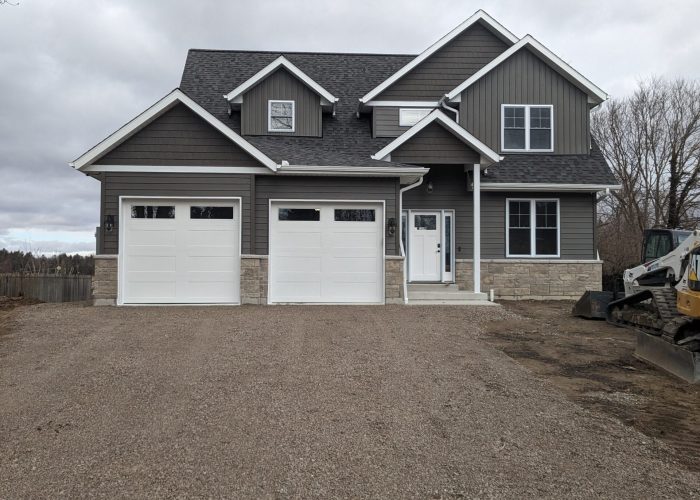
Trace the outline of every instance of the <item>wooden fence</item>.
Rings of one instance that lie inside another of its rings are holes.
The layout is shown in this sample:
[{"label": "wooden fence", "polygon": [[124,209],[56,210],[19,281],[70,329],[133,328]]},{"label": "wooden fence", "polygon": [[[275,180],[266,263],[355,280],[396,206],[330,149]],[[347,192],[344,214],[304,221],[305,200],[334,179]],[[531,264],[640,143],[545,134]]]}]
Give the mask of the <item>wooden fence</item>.
[{"label": "wooden fence", "polygon": [[91,285],[92,277],[88,275],[49,275],[12,273],[14,274],[0,274],[0,296],[33,298],[45,302],[64,302],[89,300],[91,296]]}]

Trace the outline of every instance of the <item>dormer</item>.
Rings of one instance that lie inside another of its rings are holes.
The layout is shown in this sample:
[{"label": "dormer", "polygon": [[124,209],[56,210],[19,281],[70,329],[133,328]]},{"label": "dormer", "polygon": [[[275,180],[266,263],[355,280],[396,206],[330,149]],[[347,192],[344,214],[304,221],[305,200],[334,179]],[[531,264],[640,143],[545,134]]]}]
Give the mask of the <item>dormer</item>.
[{"label": "dormer", "polygon": [[231,112],[241,112],[241,135],[272,135],[321,137],[323,114],[334,115],[338,99],[316,82],[282,55],[223,97],[228,101]]}]

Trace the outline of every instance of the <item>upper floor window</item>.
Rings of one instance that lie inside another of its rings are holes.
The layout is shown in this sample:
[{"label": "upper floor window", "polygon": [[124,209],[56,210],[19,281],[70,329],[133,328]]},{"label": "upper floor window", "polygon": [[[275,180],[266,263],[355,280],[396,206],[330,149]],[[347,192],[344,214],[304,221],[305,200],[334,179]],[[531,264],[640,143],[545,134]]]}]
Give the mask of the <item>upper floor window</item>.
[{"label": "upper floor window", "polygon": [[295,102],[292,100],[268,100],[268,132],[294,132],[295,128]]},{"label": "upper floor window", "polygon": [[433,109],[427,108],[399,108],[399,126],[413,126],[424,117],[428,115]]},{"label": "upper floor window", "polygon": [[553,152],[553,105],[502,105],[502,124],[501,137],[502,151]]}]

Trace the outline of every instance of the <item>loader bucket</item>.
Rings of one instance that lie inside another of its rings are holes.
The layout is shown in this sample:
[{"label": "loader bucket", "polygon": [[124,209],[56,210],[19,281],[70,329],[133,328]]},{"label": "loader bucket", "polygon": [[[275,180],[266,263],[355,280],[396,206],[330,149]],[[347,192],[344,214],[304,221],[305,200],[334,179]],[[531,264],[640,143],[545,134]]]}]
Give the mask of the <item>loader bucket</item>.
[{"label": "loader bucket", "polygon": [[610,302],[619,298],[621,294],[605,291],[586,291],[573,307],[572,314],[575,316],[591,319],[606,319],[606,311],[607,307]]}]

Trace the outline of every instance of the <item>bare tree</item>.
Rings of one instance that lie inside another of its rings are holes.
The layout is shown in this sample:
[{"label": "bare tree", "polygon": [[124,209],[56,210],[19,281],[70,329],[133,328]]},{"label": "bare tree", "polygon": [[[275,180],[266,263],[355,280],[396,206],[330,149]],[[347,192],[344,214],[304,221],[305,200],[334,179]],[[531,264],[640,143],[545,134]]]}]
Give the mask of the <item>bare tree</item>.
[{"label": "bare tree", "polygon": [[[616,253],[614,260],[621,266],[634,263],[639,257],[639,242],[644,228],[657,226],[672,227],[693,227],[697,224],[700,195],[700,86],[699,82],[680,79],[669,81],[657,77],[639,83],[638,89],[628,98],[610,100],[592,115],[592,134],[622,186],[621,190],[613,193],[602,202],[600,209],[600,246]],[[634,238],[635,244],[625,244],[621,249],[619,237],[623,233],[628,240]],[[605,241],[606,236],[612,238],[611,244]]]}]

